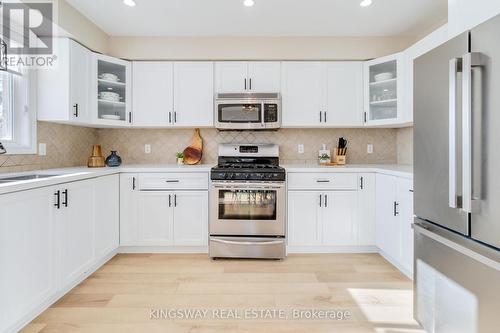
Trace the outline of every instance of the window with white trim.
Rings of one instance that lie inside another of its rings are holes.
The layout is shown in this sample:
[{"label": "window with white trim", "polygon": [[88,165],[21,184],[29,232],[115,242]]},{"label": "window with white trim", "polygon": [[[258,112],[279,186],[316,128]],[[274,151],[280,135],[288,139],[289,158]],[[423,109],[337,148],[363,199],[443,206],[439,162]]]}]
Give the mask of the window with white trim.
[{"label": "window with white trim", "polygon": [[0,71],[0,141],[6,149],[8,154],[31,154],[36,153],[36,118],[35,113],[30,106],[33,76],[33,70],[29,70],[22,68],[15,68],[17,69],[6,71]]}]

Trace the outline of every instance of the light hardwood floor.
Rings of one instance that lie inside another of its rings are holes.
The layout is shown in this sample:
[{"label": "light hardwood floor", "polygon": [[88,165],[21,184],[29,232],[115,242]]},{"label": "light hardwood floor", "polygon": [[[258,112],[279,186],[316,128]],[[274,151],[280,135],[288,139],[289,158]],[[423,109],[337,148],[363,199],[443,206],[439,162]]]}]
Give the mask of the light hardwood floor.
[{"label": "light hardwood floor", "polygon": [[[412,318],[412,283],[378,254],[333,254],[291,255],[283,261],[231,260],[220,260],[212,261],[204,255],[136,254],[119,254],[28,325],[23,332],[200,332],[308,332],[383,332],[387,333],[404,332],[423,332]],[[151,309],[171,309],[178,310],[199,309],[208,311],[205,319],[151,319]],[[224,309],[243,316],[246,310],[282,310],[288,319],[218,319]],[[293,319],[293,309],[347,311],[351,317],[346,320],[318,319]]]}]

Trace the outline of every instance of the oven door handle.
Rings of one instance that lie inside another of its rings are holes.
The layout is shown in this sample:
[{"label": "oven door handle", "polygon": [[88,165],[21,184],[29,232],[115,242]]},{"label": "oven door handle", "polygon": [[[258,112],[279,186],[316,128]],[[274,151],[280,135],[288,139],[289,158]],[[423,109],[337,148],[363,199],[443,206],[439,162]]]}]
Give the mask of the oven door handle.
[{"label": "oven door handle", "polygon": [[223,239],[212,238],[211,241],[225,244],[236,245],[272,245],[283,244],[284,240],[266,241],[261,241],[251,242],[245,241],[243,242],[237,241],[221,240]]}]

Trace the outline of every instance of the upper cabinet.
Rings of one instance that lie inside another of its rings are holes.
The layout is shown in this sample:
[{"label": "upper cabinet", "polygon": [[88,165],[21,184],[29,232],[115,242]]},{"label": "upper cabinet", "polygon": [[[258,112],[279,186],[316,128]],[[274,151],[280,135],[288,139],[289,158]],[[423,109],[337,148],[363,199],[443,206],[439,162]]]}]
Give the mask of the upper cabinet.
[{"label": "upper cabinet", "polygon": [[215,81],[217,93],[241,93],[245,92],[260,93],[275,93],[280,91],[280,86],[281,62],[271,62],[261,61],[249,62],[225,61],[215,63]]},{"label": "upper cabinet", "polygon": [[87,49],[78,43],[70,39],[64,38],[57,38],[54,44],[54,51],[57,58],[57,62],[53,68],[40,68],[37,73],[38,81],[42,83],[37,86],[37,114],[39,120],[75,123],[86,123],[90,122],[91,107],[88,98],[90,82],[90,78],[89,74],[92,61],[92,53]]},{"label": "upper cabinet", "polygon": [[404,57],[402,53],[376,59],[365,63],[364,68],[365,92],[365,125],[370,126],[397,125],[404,122],[405,117],[403,108],[404,92],[405,85],[403,64]]},{"label": "upper cabinet", "polygon": [[133,65],[133,126],[142,127],[167,127],[171,126],[188,127],[209,127],[213,125],[213,62],[163,62],[135,61]]},{"label": "upper cabinet", "polygon": [[283,127],[363,127],[362,117],[363,113],[363,62],[282,62],[282,83]]},{"label": "upper cabinet", "polygon": [[90,99],[92,108],[95,112],[95,123],[106,125],[126,125],[132,123],[131,104],[131,66],[130,62],[100,54],[94,54],[93,70],[92,72],[93,76],[91,80],[92,84]]}]

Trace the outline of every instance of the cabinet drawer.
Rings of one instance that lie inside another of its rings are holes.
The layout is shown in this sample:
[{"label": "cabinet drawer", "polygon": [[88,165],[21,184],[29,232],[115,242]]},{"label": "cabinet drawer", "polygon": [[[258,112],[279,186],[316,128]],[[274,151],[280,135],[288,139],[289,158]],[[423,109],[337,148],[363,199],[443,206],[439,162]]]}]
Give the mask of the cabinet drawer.
[{"label": "cabinet drawer", "polygon": [[357,190],[357,174],[353,173],[288,173],[288,190],[301,189],[325,189],[348,190]]},{"label": "cabinet drawer", "polygon": [[147,173],[139,175],[139,182],[138,184],[139,190],[159,190],[182,189],[198,189],[203,190],[208,189],[208,173],[204,172],[200,173],[196,172],[190,173]]}]

